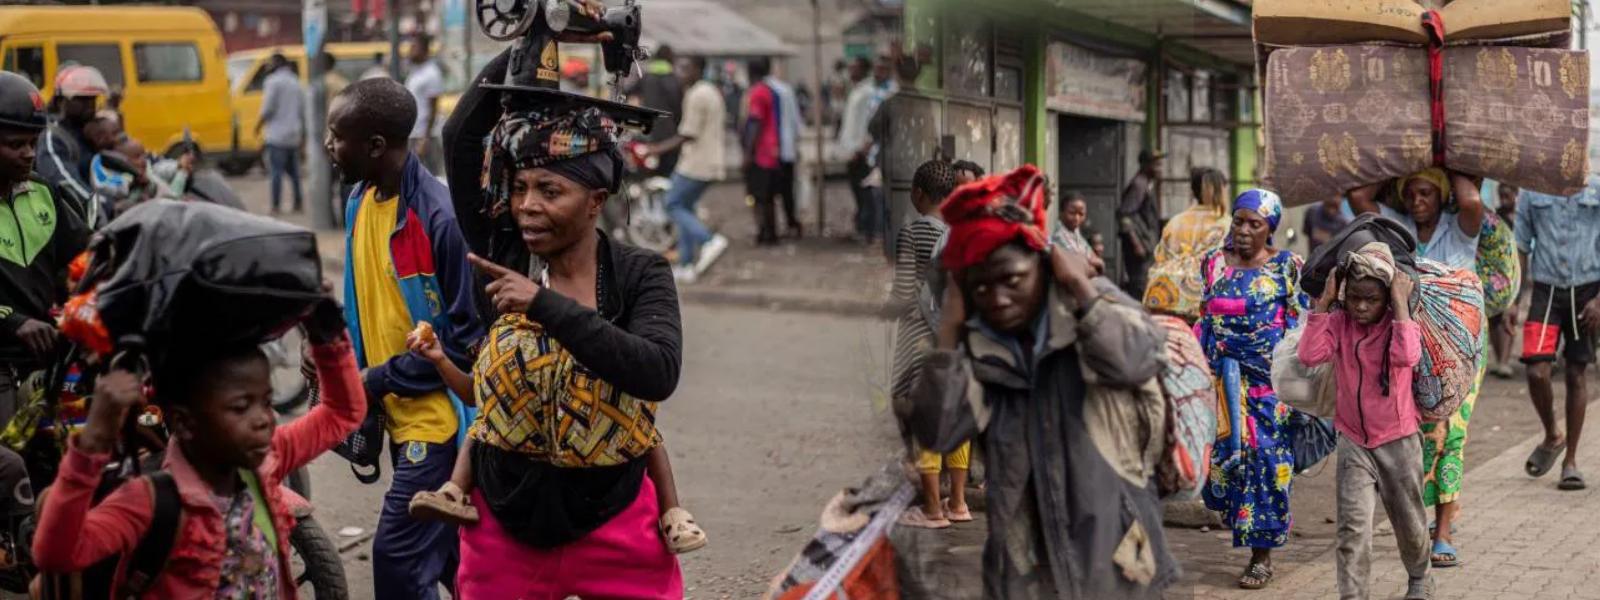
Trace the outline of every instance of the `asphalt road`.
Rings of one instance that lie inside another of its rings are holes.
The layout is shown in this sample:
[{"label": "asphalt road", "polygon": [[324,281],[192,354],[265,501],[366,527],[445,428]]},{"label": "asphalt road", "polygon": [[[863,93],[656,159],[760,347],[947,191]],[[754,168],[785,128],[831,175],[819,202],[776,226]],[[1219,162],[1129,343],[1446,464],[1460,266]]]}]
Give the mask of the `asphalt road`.
[{"label": "asphalt road", "polygon": [[[859,481],[892,455],[895,435],[880,394],[887,361],[888,326],[877,322],[817,315],[690,305],[684,307],[685,363],[678,394],[661,406],[659,416],[683,502],[709,534],[710,546],[682,558],[687,598],[757,598],[812,534],[822,505],[835,491]],[[356,527],[369,536],[377,521],[384,483],[363,486],[351,476],[343,460],[330,453],[312,465],[313,495],[317,519],[336,538],[341,528]],[[353,546],[343,554],[353,598],[371,598],[370,539],[339,537]]]}]

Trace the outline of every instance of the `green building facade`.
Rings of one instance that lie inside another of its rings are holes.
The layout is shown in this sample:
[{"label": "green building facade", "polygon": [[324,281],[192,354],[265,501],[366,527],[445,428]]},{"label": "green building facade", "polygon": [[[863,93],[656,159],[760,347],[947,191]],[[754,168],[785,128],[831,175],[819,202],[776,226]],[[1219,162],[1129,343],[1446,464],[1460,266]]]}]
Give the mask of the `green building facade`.
[{"label": "green building facade", "polygon": [[1090,224],[1106,239],[1108,265],[1119,265],[1113,215],[1123,187],[1136,171],[1140,149],[1159,149],[1167,154],[1160,184],[1163,219],[1181,211],[1190,200],[1188,173],[1193,166],[1223,169],[1238,190],[1254,184],[1260,136],[1249,0],[905,0],[903,47],[923,65],[915,84],[889,101],[889,119],[883,157],[893,227],[908,218],[910,178],[917,165],[943,151],[958,160],[972,160],[993,173],[1031,162],[1050,175],[1057,196],[1070,190],[1084,194],[1090,206]]}]

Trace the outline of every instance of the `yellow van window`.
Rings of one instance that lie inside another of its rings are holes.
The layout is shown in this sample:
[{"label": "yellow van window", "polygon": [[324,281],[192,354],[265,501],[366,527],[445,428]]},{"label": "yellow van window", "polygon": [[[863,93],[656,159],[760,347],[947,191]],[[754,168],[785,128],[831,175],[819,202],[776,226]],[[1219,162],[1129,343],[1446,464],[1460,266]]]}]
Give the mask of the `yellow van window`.
[{"label": "yellow van window", "polygon": [[9,71],[25,75],[37,87],[44,89],[45,77],[44,54],[42,46],[22,46],[8,49],[5,55],[3,70]]},{"label": "yellow van window", "polygon": [[94,67],[100,71],[112,89],[125,87],[122,55],[120,47],[114,44],[58,44],[57,49],[58,61],[61,66],[70,62]]},{"label": "yellow van window", "polygon": [[201,81],[203,76],[199,52],[193,43],[135,43],[133,48],[139,82],[194,82]]}]

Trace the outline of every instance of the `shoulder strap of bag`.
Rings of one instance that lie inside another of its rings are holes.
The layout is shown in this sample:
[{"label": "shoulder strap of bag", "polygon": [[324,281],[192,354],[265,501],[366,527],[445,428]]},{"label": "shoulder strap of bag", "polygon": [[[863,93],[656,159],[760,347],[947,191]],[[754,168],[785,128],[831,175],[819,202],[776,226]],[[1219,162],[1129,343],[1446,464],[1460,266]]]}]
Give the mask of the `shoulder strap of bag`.
[{"label": "shoulder strap of bag", "polygon": [[154,500],[154,509],[150,526],[128,559],[125,577],[117,598],[137,598],[149,589],[164,568],[175,543],[179,526],[181,507],[177,485],[171,475],[163,470],[148,474]]}]

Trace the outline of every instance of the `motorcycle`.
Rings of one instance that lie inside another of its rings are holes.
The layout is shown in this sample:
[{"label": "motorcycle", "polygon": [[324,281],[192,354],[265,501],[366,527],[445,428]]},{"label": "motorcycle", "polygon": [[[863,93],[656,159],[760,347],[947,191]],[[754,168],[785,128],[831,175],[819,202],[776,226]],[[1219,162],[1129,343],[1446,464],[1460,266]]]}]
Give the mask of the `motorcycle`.
[{"label": "motorcycle", "polygon": [[622,144],[625,166],[623,186],[626,201],[605,203],[602,214],[602,228],[612,237],[655,252],[664,254],[676,247],[678,233],[666,209],[666,195],[671,186],[670,179],[657,173],[658,159],[648,153],[648,145],[639,139],[629,139]]}]

